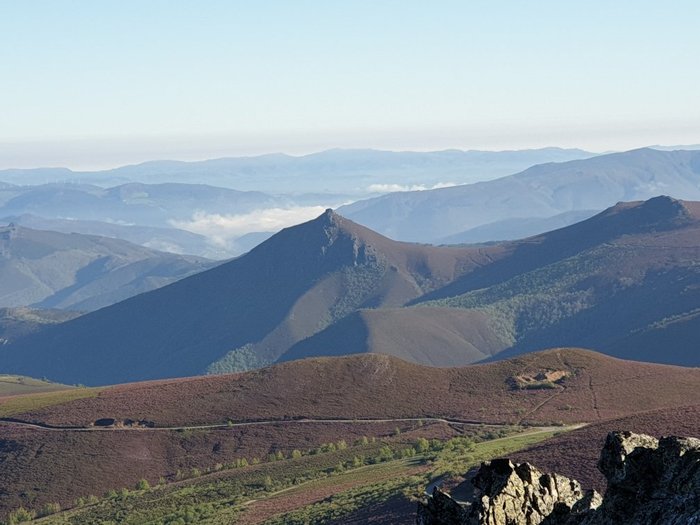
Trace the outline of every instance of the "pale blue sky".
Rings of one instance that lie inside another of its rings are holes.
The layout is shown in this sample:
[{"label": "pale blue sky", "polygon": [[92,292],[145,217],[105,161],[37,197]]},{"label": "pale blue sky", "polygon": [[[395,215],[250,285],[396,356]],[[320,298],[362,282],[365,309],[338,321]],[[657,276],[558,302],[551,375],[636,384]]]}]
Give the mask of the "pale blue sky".
[{"label": "pale blue sky", "polygon": [[371,147],[393,149],[513,149],[551,145],[606,150],[656,144],[700,143],[700,4],[697,0],[658,2],[645,1],[403,0],[234,1],[120,0],[0,0],[0,166],[65,165],[76,168],[102,167],[155,158],[198,158],[279,151],[302,153],[332,147]]}]

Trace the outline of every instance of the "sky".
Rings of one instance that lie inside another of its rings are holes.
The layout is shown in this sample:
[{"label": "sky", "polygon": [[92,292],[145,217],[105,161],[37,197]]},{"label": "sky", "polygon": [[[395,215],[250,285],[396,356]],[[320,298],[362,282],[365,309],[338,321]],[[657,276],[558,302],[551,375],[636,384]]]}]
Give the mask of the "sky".
[{"label": "sky", "polygon": [[404,150],[473,149],[518,149],[549,146],[578,147],[594,151],[622,150],[654,144],[691,144],[700,142],[700,31],[700,1],[688,0],[669,2],[636,1],[408,0],[258,0],[254,1],[172,0],[0,0],[0,168],[50,166],[95,169],[162,158],[187,160],[278,152],[302,154],[334,147]]}]

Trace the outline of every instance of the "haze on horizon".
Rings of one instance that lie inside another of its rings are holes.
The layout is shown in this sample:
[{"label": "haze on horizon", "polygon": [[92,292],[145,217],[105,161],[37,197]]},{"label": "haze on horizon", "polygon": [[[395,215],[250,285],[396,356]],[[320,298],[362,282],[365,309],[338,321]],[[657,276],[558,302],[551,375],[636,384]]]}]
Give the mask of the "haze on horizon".
[{"label": "haze on horizon", "polygon": [[240,1],[79,3],[65,0],[31,0],[3,4],[0,20],[0,61],[4,73],[0,93],[0,169],[61,165],[75,169],[99,169],[156,159],[187,160],[278,152],[302,154],[335,147],[404,150],[474,149],[495,150],[553,146],[577,147],[593,151],[620,150],[656,144],[692,144],[700,142],[700,71],[696,66],[700,40],[695,25],[700,16],[700,3],[682,0],[672,6],[650,1],[590,2],[578,5],[547,0],[536,4],[511,1],[468,3],[451,0],[436,3],[390,0],[379,2],[244,2]]}]

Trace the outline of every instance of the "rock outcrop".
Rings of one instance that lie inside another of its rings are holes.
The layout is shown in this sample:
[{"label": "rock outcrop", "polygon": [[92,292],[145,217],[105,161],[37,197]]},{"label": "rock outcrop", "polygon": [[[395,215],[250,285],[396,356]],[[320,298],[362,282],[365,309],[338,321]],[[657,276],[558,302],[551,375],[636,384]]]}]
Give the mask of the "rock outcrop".
[{"label": "rock outcrop", "polygon": [[641,525],[700,525],[700,439],[671,437],[661,439],[624,432],[613,432],[608,435],[598,466],[609,482],[604,498],[594,491],[583,491],[577,481],[555,474],[544,474],[528,463],[515,464],[504,458],[482,464],[472,482],[476,488],[474,501],[468,503],[458,502],[437,487],[426,503],[419,505],[417,523],[421,525]]},{"label": "rock outcrop", "polygon": [[700,524],[700,439],[690,438],[668,437],[658,440],[650,436],[632,434],[628,432],[613,432],[608,435],[598,466],[609,482],[603,502],[598,511],[582,521],[583,525],[604,525],[623,524],[648,525],[681,525]]},{"label": "rock outcrop", "polygon": [[474,524],[503,525],[520,524],[533,525],[543,523],[552,524],[565,522],[570,516],[583,516],[587,511],[601,505],[601,497],[596,491],[583,491],[578,482],[557,474],[549,474],[543,473],[528,463],[515,464],[506,459],[498,459],[482,465],[472,482],[476,489],[474,501],[469,504],[458,503],[447,494],[436,488],[426,504],[419,506],[417,523],[421,525],[454,524]]}]

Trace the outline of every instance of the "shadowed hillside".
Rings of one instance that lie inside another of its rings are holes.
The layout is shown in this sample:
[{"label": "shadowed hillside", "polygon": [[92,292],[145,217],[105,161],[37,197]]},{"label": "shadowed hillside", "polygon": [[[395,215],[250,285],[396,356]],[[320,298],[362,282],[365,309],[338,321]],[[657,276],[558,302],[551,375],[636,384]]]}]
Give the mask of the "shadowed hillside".
[{"label": "shadowed hillside", "polygon": [[147,291],[163,286],[183,277],[211,267],[212,262],[202,258],[165,253],[135,245],[125,241],[110,238],[78,234],[70,234],[31,229],[11,224],[0,228],[0,306],[14,307],[29,306],[40,308],[56,308],[78,310],[94,310]]},{"label": "shadowed hillside", "polygon": [[441,247],[395,242],[328,211],[315,220],[284,230],[242,257],[176,283],[26,337],[2,348],[0,370],[71,383],[101,384],[252,369],[278,360],[368,352],[392,354],[422,364],[453,366],[550,347],[567,346],[587,347],[628,358],[688,365],[698,364],[698,354],[689,347],[700,306],[698,265],[700,258],[700,204],[659,197],[645,201],[619,204],[583,222],[528,239],[476,247]]},{"label": "shadowed hillside", "polygon": [[440,288],[462,274],[503,254],[503,248],[443,248],[394,242],[338,216],[330,210],[316,220],[284,230],[242,257],[154,292],[139,296],[29,337],[5,349],[0,360],[0,368],[75,382],[101,384],[140,379],[191,375],[211,371],[229,371],[255,367],[274,361],[291,346],[360,308],[398,307],[430,291]]},{"label": "shadowed hillside", "polygon": [[696,261],[700,259],[700,204],[659,197],[644,202],[622,203],[592,218],[572,226],[517,242],[509,256],[462,277],[445,287],[420,299],[423,305],[477,309],[501,321],[501,330],[513,335],[513,346],[498,356],[506,356],[550,346],[570,345],[594,348],[620,357],[692,365],[698,365],[698,355],[689,347],[696,312],[700,304],[698,267]]},{"label": "shadowed hillside", "polygon": [[44,310],[22,307],[18,308],[0,308],[0,344],[6,344],[50,325],[61,323],[78,317],[81,313],[68,310]]}]

